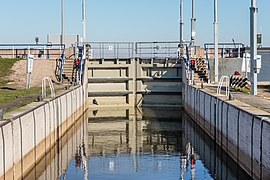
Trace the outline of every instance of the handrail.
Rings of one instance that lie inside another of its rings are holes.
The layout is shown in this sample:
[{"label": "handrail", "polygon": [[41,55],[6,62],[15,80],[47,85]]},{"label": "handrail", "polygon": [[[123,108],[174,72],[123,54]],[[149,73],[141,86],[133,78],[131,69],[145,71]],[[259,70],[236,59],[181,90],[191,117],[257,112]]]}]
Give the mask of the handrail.
[{"label": "handrail", "polygon": [[51,97],[54,98],[55,96],[55,92],[53,84],[51,78],[47,77],[44,77],[42,80],[42,98],[46,98],[46,82],[47,80],[51,91]]},{"label": "handrail", "polygon": [[[237,51],[237,56],[239,59],[242,55],[242,51],[244,50],[241,50],[245,47],[243,43],[218,43],[218,49],[222,49],[222,51],[217,53],[219,54],[219,56],[220,54],[223,59],[225,54],[224,48],[225,50],[229,49],[231,50],[235,49],[239,49]],[[204,46],[205,49],[214,49],[214,43],[205,43]],[[232,54],[234,57],[235,52],[231,51],[228,52],[228,57],[231,57]],[[214,54],[214,52],[208,53],[210,52],[206,51],[208,57],[208,54]]]},{"label": "handrail", "polygon": [[220,79],[217,89],[217,96],[221,96],[221,88],[223,84],[223,83],[225,79],[225,88],[226,96],[229,97],[230,90],[229,89],[229,84],[230,78],[227,76],[222,76]]},{"label": "handrail", "polygon": [[185,70],[186,70],[186,79],[187,77],[189,84],[191,79],[190,75],[191,77],[190,72],[190,60],[189,51],[189,47],[190,46],[186,45],[186,62],[185,63],[187,67]]},{"label": "handrail", "polygon": [[204,45],[205,58],[207,63],[207,69],[208,77],[208,81],[209,83],[210,75],[210,63],[207,49],[206,45]]},{"label": "handrail", "polygon": [[61,54],[61,58],[60,71],[60,81],[62,81],[63,70],[63,66],[65,61],[65,49],[63,49]]}]

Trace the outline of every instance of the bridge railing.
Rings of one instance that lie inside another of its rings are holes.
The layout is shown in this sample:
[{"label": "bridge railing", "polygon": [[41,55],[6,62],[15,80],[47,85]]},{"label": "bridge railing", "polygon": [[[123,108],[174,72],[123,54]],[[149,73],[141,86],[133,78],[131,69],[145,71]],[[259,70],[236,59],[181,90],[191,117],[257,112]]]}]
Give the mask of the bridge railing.
[{"label": "bridge railing", "polygon": [[143,58],[178,58],[179,54],[179,41],[172,41],[170,42],[136,42],[135,45],[135,51],[136,57]]},{"label": "bridge railing", "polygon": [[109,59],[132,58],[136,57],[141,58],[178,58],[179,56],[179,41],[174,41],[168,42],[170,41],[166,42],[135,42],[137,43],[129,42],[88,42],[91,46],[91,58],[94,59]]},{"label": "bridge railing", "polygon": [[91,56],[92,59],[110,59],[133,58],[134,56],[134,43],[130,42],[89,42],[89,43],[91,46],[91,51],[92,55]]}]

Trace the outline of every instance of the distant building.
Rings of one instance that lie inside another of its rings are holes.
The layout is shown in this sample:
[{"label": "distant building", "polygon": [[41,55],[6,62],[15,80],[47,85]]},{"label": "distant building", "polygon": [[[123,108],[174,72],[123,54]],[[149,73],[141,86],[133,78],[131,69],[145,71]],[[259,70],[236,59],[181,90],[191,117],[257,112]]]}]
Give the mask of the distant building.
[{"label": "distant building", "polygon": [[[80,36],[78,35],[64,35],[64,43],[66,46],[66,48],[73,47],[75,44],[80,42]],[[61,35],[56,34],[52,35],[51,34],[47,35],[47,43],[58,44],[60,44],[61,41],[60,40]]]}]

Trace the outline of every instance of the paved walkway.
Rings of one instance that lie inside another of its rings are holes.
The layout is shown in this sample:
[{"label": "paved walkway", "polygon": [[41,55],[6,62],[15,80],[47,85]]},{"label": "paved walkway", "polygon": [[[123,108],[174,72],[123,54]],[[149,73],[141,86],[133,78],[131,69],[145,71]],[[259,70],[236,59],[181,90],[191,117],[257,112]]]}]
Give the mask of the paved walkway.
[{"label": "paved walkway", "polygon": [[[231,92],[232,94],[235,98],[236,99],[252,106],[265,111],[270,113],[270,100],[264,98],[259,96],[255,96],[248,94],[240,92]],[[269,94],[270,96],[270,93]]]},{"label": "paved walkway", "polygon": [[[251,95],[246,93],[235,91],[231,91],[231,95],[232,94],[234,99],[242,102],[251,106],[259,109],[266,112],[270,113],[270,92],[264,92],[260,91],[258,94],[258,96]],[[204,89],[206,89],[210,91],[212,93],[216,95],[216,93],[217,85],[211,84],[204,84]],[[221,94],[225,94],[225,92],[221,90]]]}]

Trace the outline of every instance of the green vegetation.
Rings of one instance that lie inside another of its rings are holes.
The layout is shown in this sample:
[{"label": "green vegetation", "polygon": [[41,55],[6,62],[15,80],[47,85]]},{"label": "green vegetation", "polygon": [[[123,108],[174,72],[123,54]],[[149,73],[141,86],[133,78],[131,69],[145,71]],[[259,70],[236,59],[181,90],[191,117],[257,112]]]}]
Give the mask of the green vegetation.
[{"label": "green vegetation", "polygon": [[9,88],[7,84],[8,84],[9,81],[7,80],[6,76],[9,76],[12,72],[12,67],[16,62],[21,60],[17,58],[13,59],[2,58],[4,59],[0,59],[0,106],[4,108],[9,111],[18,107],[20,107],[34,101],[39,94],[41,90],[41,88],[32,88],[28,90],[20,90]]},{"label": "green vegetation", "polygon": [[250,90],[244,87],[245,88],[235,87],[231,87],[229,88],[235,91],[238,91],[249,94],[250,92]]},{"label": "green vegetation", "polygon": [[4,77],[9,75],[11,73],[11,69],[14,64],[18,61],[21,60],[17,58],[13,59],[2,58],[1,60],[0,58],[0,77]]},{"label": "green vegetation", "polygon": [[0,89],[0,104],[4,103],[9,102],[18,98],[25,96],[30,96],[32,94],[36,94],[41,91],[41,88],[32,88],[28,90],[12,90]]}]

